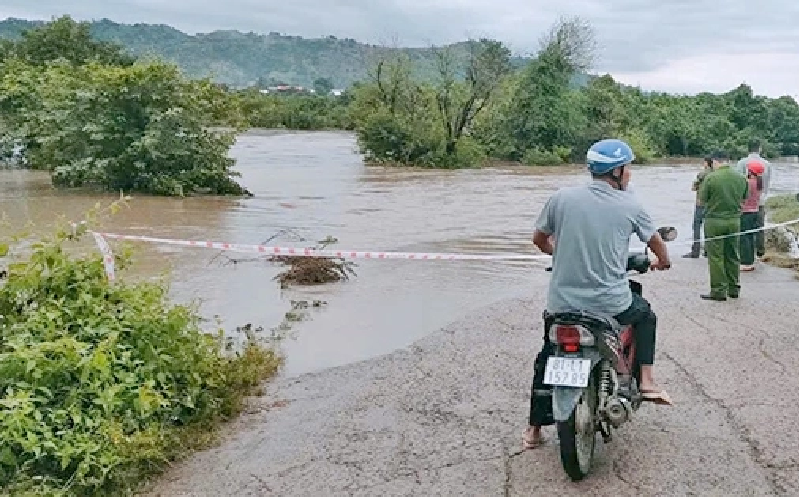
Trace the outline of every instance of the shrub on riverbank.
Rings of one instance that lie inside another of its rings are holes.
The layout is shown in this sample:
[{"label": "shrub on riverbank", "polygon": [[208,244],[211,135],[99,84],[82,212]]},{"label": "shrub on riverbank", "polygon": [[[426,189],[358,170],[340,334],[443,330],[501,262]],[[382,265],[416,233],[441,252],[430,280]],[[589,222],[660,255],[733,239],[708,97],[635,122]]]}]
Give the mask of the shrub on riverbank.
[{"label": "shrub on riverbank", "polygon": [[263,94],[255,88],[236,93],[235,97],[240,101],[243,118],[247,126],[255,128],[305,130],[352,129],[353,125],[348,115],[347,100],[343,97],[316,95],[281,95]]},{"label": "shrub on riverbank", "polygon": [[799,202],[794,194],[787,194],[783,195],[779,195],[768,198],[766,202],[766,207],[769,220],[774,223],[783,223],[795,219],[799,219]]},{"label": "shrub on riverbank", "polygon": [[[799,232],[799,225],[790,225],[783,228],[779,228],[768,230],[765,235],[767,253],[762,261],[777,267],[799,270],[799,259],[794,258],[791,253],[791,247]],[[767,200],[766,205],[768,220],[774,223],[782,223],[799,218],[799,202],[794,194],[773,196]]]},{"label": "shrub on riverbank", "polygon": [[[21,495],[119,495],[136,487],[148,476],[188,450],[208,442],[213,426],[239,412],[244,397],[255,392],[260,382],[276,373],[281,361],[274,352],[250,342],[239,355],[226,355],[221,337],[203,333],[195,308],[168,303],[166,287],[161,283],[108,283],[100,255],[70,256],[71,233],[64,231],[25,248],[25,253],[11,258],[0,291],[0,481],[5,492]],[[129,260],[128,253],[117,254],[117,266],[123,269]]]}]

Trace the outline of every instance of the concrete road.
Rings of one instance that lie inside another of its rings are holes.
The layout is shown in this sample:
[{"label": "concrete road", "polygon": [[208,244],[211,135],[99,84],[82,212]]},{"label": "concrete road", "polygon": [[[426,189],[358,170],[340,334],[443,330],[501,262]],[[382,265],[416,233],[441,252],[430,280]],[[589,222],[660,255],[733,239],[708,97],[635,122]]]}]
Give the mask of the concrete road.
[{"label": "concrete road", "polygon": [[799,495],[799,305],[799,283],[791,272],[762,266],[755,273],[743,274],[742,299],[721,303],[700,301],[698,294],[706,289],[706,261],[677,259],[682,249],[676,249],[674,270],[638,277],[659,317],[656,375],[677,403],[674,407],[644,406],[607,447],[600,443],[593,473],[583,482],[573,484],[561,469],[555,429],[547,429],[548,444],[534,451],[520,452],[521,433],[526,423],[533,359],[541,344],[542,312],[548,273],[532,268],[527,299],[494,304],[408,348],[385,357],[274,383],[265,397],[254,401],[249,413],[230,425],[224,443],[177,466],[151,490],[153,496],[389,496],[393,495],[512,496],[662,496]]}]

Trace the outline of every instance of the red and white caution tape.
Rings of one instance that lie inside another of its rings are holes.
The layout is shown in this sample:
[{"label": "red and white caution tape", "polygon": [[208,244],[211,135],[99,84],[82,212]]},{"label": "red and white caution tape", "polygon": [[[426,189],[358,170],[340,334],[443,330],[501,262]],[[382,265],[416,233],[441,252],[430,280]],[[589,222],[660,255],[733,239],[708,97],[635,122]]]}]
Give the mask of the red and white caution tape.
[{"label": "red and white caution tape", "polygon": [[799,218],[780,223],[772,224],[770,223],[760,227],[743,231],[737,233],[717,236],[709,238],[704,238],[697,240],[688,239],[679,241],[670,242],[669,246],[680,245],[690,245],[696,242],[700,242],[703,243],[708,241],[712,241],[744,235],[751,234],[763,231],[763,232],[774,229],[799,224]]},{"label": "red and white caution tape", "polygon": [[[551,256],[542,254],[478,254],[402,252],[339,250],[286,247],[246,244],[238,244],[221,242],[168,239],[137,235],[127,235],[92,232],[98,245],[104,257],[104,261],[109,260],[106,254],[106,249],[110,252],[106,239],[113,239],[146,242],[167,245],[216,249],[226,251],[278,256],[313,257],[362,259],[395,259],[418,260],[508,260],[526,261],[537,260],[549,260]],[[106,262],[106,268],[109,278],[113,279],[113,256],[110,256],[110,264]]]},{"label": "red and white caution tape", "polygon": [[[102,254],[106,272],[110,280],[114,280],[114,257],[106,239],[113,239],[145,242],[166,245],[215,249],[226,251],[277,256],[316,257],[362,259],[446,260],[521,261],[550,260],[550,256],[542,254],[505,254],[501,253],[489,254],[431,253],[375,251],[336,250],[271,246],[251,244],[239,244],[209,241],[180,240],[137,235],[124,235],[120,234],[91,232]],[[734,234],[710,238],[702,241],[722,239],[799,223],[799,219],[766,226]],[[670,245],[691,244],[693,240],[671,242]],[[73,224],[73,230],[78,226]]]}]

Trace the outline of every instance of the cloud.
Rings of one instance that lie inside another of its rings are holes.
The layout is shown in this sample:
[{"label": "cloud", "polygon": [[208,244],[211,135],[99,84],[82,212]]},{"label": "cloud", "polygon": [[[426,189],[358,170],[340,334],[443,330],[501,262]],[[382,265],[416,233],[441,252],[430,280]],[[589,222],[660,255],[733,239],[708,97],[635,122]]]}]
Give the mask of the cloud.
[{"label": "cloud", "polygon": [[541,36],[560,16],[580,15],[594,26],[600,51],[596,69],[650,86],[688,92],[717,88],[728,89],[746,79],[760,93],[781,94],[792,91],[789,74],[796,74],[796,60],[791,54],[799,44],[799,31],[793,27],[799,14],[799,2],[784,0],[727,0],[723,2],[706,0],[671,0],[665,3],[646,0],[573,0],[558,2],[547,0],[327,0],[227,0],[223,2],[216,0],[83,0],[65,8],[60,0],[2,0],[0,16],[47,19],[67,12],[78,19],[108,18],[120,22],[140,22],[169,24],[191,33],[228,29],[265,33],[273,31],[310,37],[333,35],[374,43],[393,43],[415,46],[446,43],[472,37],[486,36],[504,41],[517,53],[528,54],[536,50]]},{"label": "cloud", "polygon": [[645,89],[675,93],[726,92],[743,83],[750,85],[757,93],[773,97],[789,95],[799,100],[799,92],[795,84],[795,75],[799,74],[799,56],[795,53],[752,53],[740,55],[720,55],[688,57],[671,61],[654,70],[637,72],[615,73],[614,78],[624,83],[641,87]]}]

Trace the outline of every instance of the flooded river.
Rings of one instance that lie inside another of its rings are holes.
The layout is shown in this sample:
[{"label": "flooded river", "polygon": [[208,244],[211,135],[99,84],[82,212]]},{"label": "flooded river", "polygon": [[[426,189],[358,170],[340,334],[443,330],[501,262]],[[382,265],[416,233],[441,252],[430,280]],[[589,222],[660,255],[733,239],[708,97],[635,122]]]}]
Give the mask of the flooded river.
[{"label": "flooded river", "polygon": [[[242,175],[241,181],[256,197],[248,199],[180,199],[136,197],[130,210],[119,213],[105,228],[108,232],[237,243],[260,244],[282,230],[292,230],[308,242],[286,235],[270,243],[288,246],[309,246],[329,235],[338,239],[340,249],[479,253],[490,252],[524,253],[534,250],[530,240],[536,215],[546,198],[557,188],[587,180],[582,172],[569,169],[554,175],[535,168],[497,168],[461,171],[419,171],[364,167],[351,134],[330,132],[308,133],[254,132],[241,136],[232,151]],[[294,300],[324,300],[328,305],[312,310],[305,321],[293,323],[289,337],[281,343],[287,357],[285,374],[292,375],[372,357],[404,346],[454,320],[471,309],[503,298],[524,295],[530,278],[545,278],[541,263],[527,262],[359,260],[355,280],[318,287],[281,290],[273,278],[281,269],[258,260],[230,266],[213,250],[139,244],[135,273],[152,277],[170,268],[174,298],[182,302],[199,298],[204,316],[220,316],[227,331],[249,322],[268,330],[280,324]],[[37,224],[50,223],[59,213],[74,219],[97,201],[110,201],[115,197],[62,192],[51,189],[48,176],[29,171],[0,171],[0,208],[16,226],[30,220]],[[678,227],[681,241],[689,237],[694,198],[690,186],[699,166],[651,166],[634,171],[634,189],[659,223]],[[774,191],[798,191],[796,165],[777,165]],[[687,249],[685,244],[673,248],[675,259]]]}]

